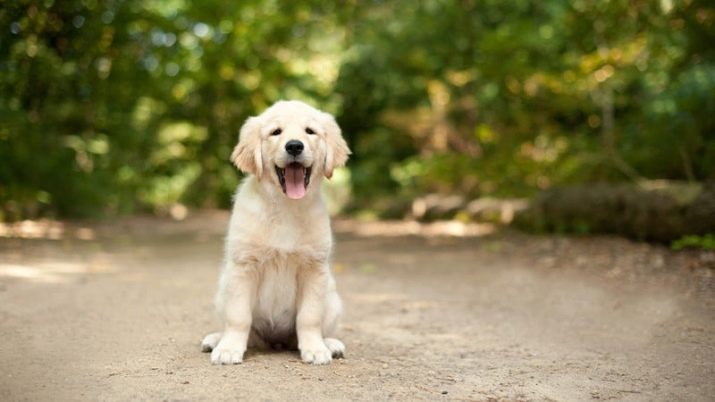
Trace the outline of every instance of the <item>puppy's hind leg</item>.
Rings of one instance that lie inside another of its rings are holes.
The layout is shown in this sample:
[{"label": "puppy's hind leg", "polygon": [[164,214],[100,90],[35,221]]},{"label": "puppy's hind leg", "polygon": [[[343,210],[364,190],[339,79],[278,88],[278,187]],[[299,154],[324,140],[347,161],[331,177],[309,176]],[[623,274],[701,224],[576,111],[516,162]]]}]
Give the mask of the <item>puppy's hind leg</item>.
[{"label": "puppy's hind leg", "polygon": [[[211,333],[205,336],[201,343],[201,351],[205,353],[211,352],[216,346],[220,341],[223,334],[222,332],[214,332],[216,333]],[[247,346],[250,348],[267,349],[268,347],[264,340],[252,329],[249,337]]]},{"label": "puppy's hind leg", "polygon": [[331,352],[333,358],[340,358],[344,357],[345,350],[345,346],[341,341],[336,338],[324,338],[324,342],[326,346]]},{"label": "puppy's hind leg", "polygon": [[342,303],[336,291],[333,291],[328,295],[327,300],[323,324],[323,330],[324,342],[326,346],[330,351],[333,358],[338,358],[343,357],[346,349],[344,344],[338,339],[336,337],[337,330],[339,325],[340,317],[342,313]]},{"label": "puppy's hind leg", "polygon": [[201,351],[205,353],[211,352],[216,346],[221,339],[222,335],[222,331],[208,334],[204,337],[201,343]]}]

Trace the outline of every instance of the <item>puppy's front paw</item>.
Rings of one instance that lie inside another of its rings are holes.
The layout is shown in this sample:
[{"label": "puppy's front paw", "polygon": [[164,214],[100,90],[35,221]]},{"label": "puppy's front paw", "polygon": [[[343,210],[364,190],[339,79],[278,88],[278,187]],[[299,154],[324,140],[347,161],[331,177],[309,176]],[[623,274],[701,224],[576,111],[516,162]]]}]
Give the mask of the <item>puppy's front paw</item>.
[{"label": "puppy's front paw", "polygon": [[243,357],[245,350],[238,348],[233,349],[231,348],[224,348],[218,347],[211,352],[211,360],[212,364],[220,364],[225,365],[234,364],[238,364],[242,363]]},{"label": "puppy's front paw", "polygon": [[320,344],[313,345],[310,347],[306,347],[301,349],[301,357],[303,362],[312,364],[321,365],[330,363],[332,359],[331,355],[332,355],[331,351],[327,348],[323,342],[320,342]]},{"label": "puppy's front paw", "polygon": [[231,337],[224,336],[218,344],[211,352],[211,360],[212,364],[222,364],[226,365],[233,364],[238,364],[242,362],[246,347],[245,343]]}]

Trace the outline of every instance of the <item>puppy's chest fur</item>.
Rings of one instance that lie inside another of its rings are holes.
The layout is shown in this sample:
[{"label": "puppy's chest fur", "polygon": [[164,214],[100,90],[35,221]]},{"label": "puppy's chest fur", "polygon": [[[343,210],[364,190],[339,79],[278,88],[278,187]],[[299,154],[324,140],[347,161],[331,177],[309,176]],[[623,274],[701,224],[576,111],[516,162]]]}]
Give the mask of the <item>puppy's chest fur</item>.
[{"label": "puppy's chest fur", "polygon": [[254,247],[250,253],[245,252],[246,248],[242,247],[237,248],[243,251],[236,257],[254,267],[258,282],[255,305],[252,312],[253,320],[252,327],[263,340],[270,344],[280,343],[289,345],[295,341],[296,333],[295,327],[297,310],[298,281],[302,271],[308,269],[319,269],[327,260],[330,248],[324,247],[313,247],[306,245],[289,251],[273,247]]},{"label": "puppy's chest fur", "polygon": [[274,265],[268,264],[263,266],[260,275],[260,281],[257,292],[257,298],[253,313],[253,328],[267,343],[282,343],[287,342],[295,336],[295,323],[297,311],[297,266],[287,261],[283,263]]}]

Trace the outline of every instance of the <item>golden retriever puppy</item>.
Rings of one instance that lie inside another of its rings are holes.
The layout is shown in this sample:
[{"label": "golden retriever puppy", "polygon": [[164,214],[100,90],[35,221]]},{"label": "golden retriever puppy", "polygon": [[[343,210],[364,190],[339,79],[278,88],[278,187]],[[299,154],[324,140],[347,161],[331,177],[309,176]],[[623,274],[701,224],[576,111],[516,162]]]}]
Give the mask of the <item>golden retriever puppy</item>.
[{"label": "golden retriever puppy", "polygon": [[238,168],[249,175],[239,187],[235,197],[225,245],[225,257],[215,301],[218,313],[223,322],[223,331],[207,335],[202,342],[202,351],[211,352],[211,362],[215,364],[240,364],[247,347],[281,346],[300,350],[302,360],[307,363],[326,364],[344,353],[345,345],[335,337],[342,306],[329,265],[332,243],[329,216],[321,194],[322,175],[330,179],[335,168],[345,164],[350,151],[334,118],[300,101],[279,101],[258,116],[249,118],[240,130],[239,142],[230,157]]}]

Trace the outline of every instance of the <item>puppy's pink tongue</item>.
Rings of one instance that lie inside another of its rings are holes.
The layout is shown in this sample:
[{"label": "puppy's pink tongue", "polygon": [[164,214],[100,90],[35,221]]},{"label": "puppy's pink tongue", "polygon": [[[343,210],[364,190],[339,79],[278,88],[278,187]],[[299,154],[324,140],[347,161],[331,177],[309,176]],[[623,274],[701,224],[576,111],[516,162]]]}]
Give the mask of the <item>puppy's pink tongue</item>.
[{"label": "puppy's pink tongue", "polygon": [[306,191],[304,182],[305,178],[305,172],[302,166],[292,164],[287,166],[285,170],[286,190],[287,196],[292,199],[300,199],[304,197]]}]

